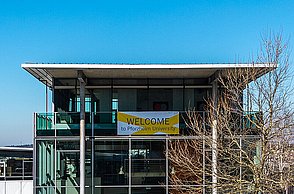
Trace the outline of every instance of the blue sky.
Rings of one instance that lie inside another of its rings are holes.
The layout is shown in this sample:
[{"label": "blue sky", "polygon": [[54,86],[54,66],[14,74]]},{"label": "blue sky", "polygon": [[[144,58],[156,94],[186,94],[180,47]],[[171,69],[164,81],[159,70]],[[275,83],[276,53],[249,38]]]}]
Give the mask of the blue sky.
[{"label": "blue sky", "polygon": [[[150,63],[154,62],[165,63],[209,63],[248,62],[251,56],[257,53],[262,34],[271,31],[282,32],[286,37],[293,37],[294,26],[294,1],[284,0],[233,0],[229,1],[205,0],[177,0],[124,0],[116,1],[112,0],[98,1],[31,1],[2,0],[0,7],[0,65],[1,69],[0,84],[0,119],[0,146],[12,144],[32,143],[32,134],[33,112],[45,112],[45,87],[21,68],[20,64],[25,62],[86,63],[104,62],[115,63]],[[294,42],[292,38],[290,42],[291,49]]]}]

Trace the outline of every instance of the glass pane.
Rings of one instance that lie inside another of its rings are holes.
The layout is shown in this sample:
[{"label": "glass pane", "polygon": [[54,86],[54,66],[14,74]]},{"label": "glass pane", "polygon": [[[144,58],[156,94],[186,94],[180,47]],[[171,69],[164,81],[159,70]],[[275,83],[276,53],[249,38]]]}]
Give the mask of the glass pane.
[{"label": "glass pane", "polygon": [[95,136],[108,135],[115,135],[117,134],[116,123],[116,110],[114,113],[114,111],[112,112],[105,112],[93,113],[94,119],[94,134]]},{"label": "glass pane", "polygon": [[37,170],[36,185],[39,186],[54,186],[55,184],[55,171],[54,167],[55,159],[55,153],[54,155],[55,150],[54,141],[44,140],[40,141],[37,141],[36,146],[37,152],[37,156],[36,160]]},{"label": "glass pane", "polygon": [[80,155],[79,152],[66,152],[57,150],[57,157],[56,164],[57,168],[56,173],[56,182],[58,190],[62,190],[62,188],[67,187],[75,187],[79,186],[79,159]]},{"label": "glass pane", "polygon": [[54,114],[52,113],[39,113],[37,114],[36,115],[35,121],[36,131],[36,135],[39,136],[53,136],[55,135],[54,128]]},{"label": "glass pane", "polygon": [[149,110],[148,105],[148,89],[137,89],[137,101],[136,99],[137,105],[137,110],[140,111],[147,111]]},{"label": "glass pane", "polygon": [[5,162],[0,162],[0,177],[5,177]]},{"label": "glass pane", "polygon": [[165,149],[165,140],[132,140],[131,159],[132,157],[132,184],[139,185],[161,185],[165,184],[165,172],[166,162],[164,153]]},{"label": "glass pane", "polygon": [[80,114],[78,113],[57,113],[56,116],[56,125],[57,135],[62,136],[68,136],[79,135],[79,128]]},{"label": "glass pane", "polygon": [[30,178],[33,176],[32,172],[33,172],[32,168],[33,170],[33,161],[24,161],[24,176],[28,178]]},{"label": "glass pane", "polygon": [[55,193],[55,188],[53,186],[49,187],[50,186],[45,186],[43,187],[37,188],[36,190],[36,194],[55,194],[56,192]]},{"label": "glass pane", "polygon": [[[72,113],[68,112],[66,113],[57,113],[56,116],[56,124],[57,136],[79,136],[80,134],[80,113]],[[85,121],[86,135],[91,135],[91,126],[92,128],[91,121],[91,113],[86,113],[85,116]]]},{"label": "glass pane", "polygon": [[105,185],[127,185],[128,183],[128,140],[107,140],[105,141],[95,141],[95,157],[93,161],[95,165],[94,169],[94,182],[96,186]]},{"label": "glass pane", "polygon": [[64,112],[73,111],[73,112],[77,111],[77,106],[76,96],[77,91],[74,89],[55,89],[54,92],[54,100],[55,110],[58,112]]},{"label": "glass pane", "polygon": [[80,144],[79,140],[57,140],[57,150],[79,150],[80,148]]},{"label": "glass pane", "polygon": [[[177,177],[181,177],[181,181],[183,185],[189,185],[195,187],[195,193],[199,193],[202,187],[196,188],[195,184],[196,185],[201,185],[204,183],[203,178],[205,175],[204,161],[205,157],[203,149],[204,145],[203,144],[203,140],[196,137],[195,139],[169,139],[169,154],[170,158],[169,165],[169,185],[177,185],[178,183]],[[179,163],[175,160],[178,154],[178,150],[183,150],[183,152],[187,158],[193,158],[192,164],[188,166],[183,165]],[[171,191],[173,194],[176,190],[176,188],[170,187]],[[181,176],[184,174],[186,176]]]},{"label": "glass pane", "polygon": [[8,159],[6,165],[7,165],[6,169],[7,168],[6,176],[9,177],[22,177],[23,175],[23,160],[12,159]]},{"label": "glass pane", "polygon": [[92,97],[93,103],[94,101],[93,108],[93,112],[110,112],[112,109],[112,103],[111,101],[112,97],[112,93],[111,89],[93,89]]},{"label": "glass pane", "polygon": [[[121,111],[136,111],[137,109],[137,89],[115,89],[113,92],[113,97],[114,99],[118,99],[118,110]],[[114,108],[113,110],[115,110]]]},{"label": "glass pane", "polygon": [[173,110],[173,89],[149,89],[148,93],[149,95],[148,103],[149,109],[147,110],[160,111],[164,111]]}]

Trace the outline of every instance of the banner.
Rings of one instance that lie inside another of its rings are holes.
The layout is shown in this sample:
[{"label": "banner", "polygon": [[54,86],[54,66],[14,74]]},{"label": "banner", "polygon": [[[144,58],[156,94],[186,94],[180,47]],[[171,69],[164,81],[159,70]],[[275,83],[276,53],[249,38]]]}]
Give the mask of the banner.
[{"label": "banner", "polygon": [[179,134],[179,112],[161,112],[118,112],[117,117],[117,134],[120,135],[154,135],[175,134]]}]

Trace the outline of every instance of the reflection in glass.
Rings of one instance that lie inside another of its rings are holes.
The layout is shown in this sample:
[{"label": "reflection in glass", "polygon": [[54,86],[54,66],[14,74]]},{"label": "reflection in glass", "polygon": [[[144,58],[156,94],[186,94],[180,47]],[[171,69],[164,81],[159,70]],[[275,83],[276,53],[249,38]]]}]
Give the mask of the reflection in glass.
[{"label": "reflection in glass", "polygon": [[57,161],[56,180],[57,190],[61,192],[62,193],[75,193],[79,190],[78,185],[79,187],[79,152],[70,152],[57,150],[57,156],[58,160]]},{"label": "reflection in glass", "polygon": [[137,185],[161,185],[165,184],[165,172],[166,162],[164,153],[165,149],[165,141],[159,140],[133,140],[132,143],[131,155],[132,161],[132,184]]},{"label": "reflection in glass", "polygon": [[105,141],[95,141],[95,151],[94,166],[95,164],[94,171],[94,181],[95,185],[127,185],[128,183],[128,141],[120,140],[109,140]]},{"label": "reflection in glass", "polygon": [[36,145],[38,156],[39,156],[36,161],[37,168],[36,185],[39,186],[54,186],[54,179],[55,175],[54,162],[55,161],[54,154],[55,149],[54,142],[55,141],[48,141],[40,140],[42,141],[37,141],[37,145]]}]

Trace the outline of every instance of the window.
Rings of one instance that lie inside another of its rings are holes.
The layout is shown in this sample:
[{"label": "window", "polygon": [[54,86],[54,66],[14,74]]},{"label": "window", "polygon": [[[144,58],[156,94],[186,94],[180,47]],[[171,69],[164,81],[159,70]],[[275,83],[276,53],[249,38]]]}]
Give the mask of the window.
[{"label": "window", "polygon": [[0,177],[5,177],[5,162],[0,162]]}]

